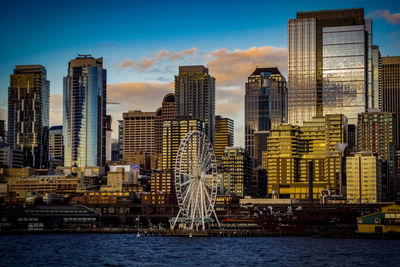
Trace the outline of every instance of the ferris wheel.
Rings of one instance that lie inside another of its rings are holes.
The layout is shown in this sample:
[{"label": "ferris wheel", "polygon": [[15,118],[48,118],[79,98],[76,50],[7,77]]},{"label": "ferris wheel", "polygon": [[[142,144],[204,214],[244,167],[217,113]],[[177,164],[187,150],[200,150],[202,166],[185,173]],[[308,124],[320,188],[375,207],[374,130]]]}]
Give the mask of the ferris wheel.
[{"label": "ferris wheel", "polygon": [[171,228],[173,229],[178,222],[179,226],[188,229],[198,229],[200,226],[204,231],[206,223],[211,223],[215,221],[211,217],[212,213],[219,226],[219,223],[214,208],[217,192],[217,169],[214,151],[210,141],[204,132],[200,131],[192,131],[187,133],[180,143],[176,159],[175,172],[175,186],[178,203],[180,209],[176,218],[172,218]]}]

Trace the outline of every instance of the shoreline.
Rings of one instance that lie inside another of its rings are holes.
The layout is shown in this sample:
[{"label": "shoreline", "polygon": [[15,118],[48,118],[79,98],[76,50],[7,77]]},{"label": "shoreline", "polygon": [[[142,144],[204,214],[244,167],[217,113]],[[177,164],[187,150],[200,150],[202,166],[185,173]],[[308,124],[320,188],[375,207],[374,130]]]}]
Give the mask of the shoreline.
[{"label": "shoreline", "polygon": [[[192,237],[304,237],[319,238],[342,239],[375,239],[396,240],[400,240],[400,234],[394,233],[379,234],[373,233],[339,233],[329,232],[315,233],[303,232],[299,233],[287,232],[275,232],[259,230],[209,230],[201,231],[179,230],[170,230],[164,229],[160,230],[150,229],[139,230],[140,236],[176,237],[189,237],[190,233]],[[30,234],[34,235],[55,234],[138,234],[138,229],[108,228],[104,228],[102,229],[63,229],[41,230],[7,230],[9,231],[0,230],[0,235],[21,235]]]}]

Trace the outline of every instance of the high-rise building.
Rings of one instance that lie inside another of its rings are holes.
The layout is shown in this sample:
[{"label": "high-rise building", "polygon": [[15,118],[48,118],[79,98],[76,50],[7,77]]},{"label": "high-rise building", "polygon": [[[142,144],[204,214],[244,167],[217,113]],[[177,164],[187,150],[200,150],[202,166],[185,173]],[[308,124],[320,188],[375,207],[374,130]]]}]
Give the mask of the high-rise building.
[{"label": "high-rise building", "polygon": [[156,112],[155,138],[155,150],[154,148],[155,153],[161,154],[162,150],[162,134],[163,122],[167,120],[173,120],[175,117],[175,94],[173,93],[169,93],[163,97],[162,105]]},{"label": "high-rise building", "polygon": [[151,192],[163,192],[167,194],[172,194],[175,192],[174,177],[174,173],[176,158],[180,143],[182,139],[188,132],[193,131],[204,131],[204,123],[201,121],[183,117],[178,117],[173,120],[163,122],[162,151],[162,155],[161,170],[151,173]]},{"label": "high-rise building", "polygon": [[119,153],[117,161],[123,159],[123,120],[118,120],[118,141]]},{"label": "high-rise building", "polygon": [[232,147],[234,144],[234,123],[232,119],[228,118],[224,118],[218,115],[215,118],[215,137],[214,148],[217,164],[219,168],[221,167],[222,159],[223,154],[226,147]]},{"label": "high-rise building", "polygon": [[0,141],[6,142],[6,133],[5,120],[0,120]]},{"label": "high-rise building", "polygon": [[223,177],[222,179],[224,191],[225,194],[239,196],[243,197],[249,193],[252,177],[252,162],[247,151],[243,148],[239,147],[226,147],[223,154],[222,161]]},{"label": "high-rise building", "polygon": [[396,143],[397,149],[400,149],[400,55],[395,57],[382,57],[381,73],[382,95],[382,110],[386,112],[394,112],[395,116],[396,123],[394,124],[396,128],[397,135],[396,136]]},{"label": "high-rise building", "polygon": [[105,142],[106,148],[106,161],[111,161],[111,152],[112,136],[112,116],[110,115],[106,115],[106,144]]},{"label": "high-rise building", "polygon": [[282,123],[287,122],[287,90],[286,81],[284,77],[277,68],[257,68],[248,78],[248,82],[246,83],[245,102],[245,148],[249,153],[251,158],[255,158],[254,149],[254,133],[258,131],[266,131],[277,127]]},{"label": "high-rise building", "polygon": [[137,110],[131,111],[131,110],[123,114],[123,159],[125,162],[132,163],[132,158],[139,152],[143,153],[149,156],[154,153],[155,143],[155,126],[156,112],[144,112]]},{"label": "high-rise building", "polygon": [[392,201],[394,196],[395,164],[395,139],[397,135],[395,125],[395,115],[390,112],[371,111],[369,112],[365,112],[358,115],[357,138],[358,151],[363,151],[377,153],[382,160],[382,191],[383,201]]},{"label": "high-rise building", "polygon": [[11,145],[12,149],[18,150],[22,150],[24,154],[24,166],[28,166],[34,168],[47,168],[48,162],[48,138],[49,116],[49,81],[46,80],[46,69],[40,65],[18,65],[14,70],[14,74],[10,75],[10,84],[8,98],[8,138],[7,142]]},{"label": "high-rise building", "polygon": [[368,102],[374,94],[372,84],[372,54],[371,50],[372,40],[372,20],[364,18],[364,8],[331,10],[308,12],[298,12],[296,19],[290,19],[288,23],[288,50],[289,55],[288,74],[288,109],[289,123],[295,125],[302,125],[304,121],[309,121],[314,117],[329,114],[343,114],[348,118],[349,124],[355,125],[357,121],[357,114],[366,111],[372,104]]},{"label": "high-rise building", "polygon": [[24,159],[23,151],[21,150],[16,150],[11,148],[11,146],[3,141],[0,141],[0,168],[21,168],[23,167]]},{"label": "high-rise building", "polygon": [[367,102],[372,104],[368,108],[374,109],[378,109],[382,110],[383,106],[382,107],[383,102],[382,95],[382,84],[381,55],[379,49],[379,47],[375,45],[374,44],[371,48],[372,56],[371,55],[372,61],[372,88],[371,86],[370,91],[367,96],[371,96],[371,99]]},{"label": "high-rise building", "polygon": [[64,155],[63,134],[63,127],[64,126],[60,125],[58,126],[54,126],[50,127],[49,132],[49,150],[50,160],[55,159],[62,160],[63,163]]},{"label": "high-rise building", "polygon": [[376,203],[382,201],[381,161],[378,155],[370,152],[359,152],[352,156],[346,157],[347,186],[347,203]]},{"label": "high-rise building", "polygon": [[68,68],[68,74],[64,77],[63,124],[64,148],[64,166],[75,166],[79,167],[100,166],[104,166],[106,157],[106,71],[103,67],[103,58],[96,59],[89,55],[79,55],[76,59],[70,60]]},{"label": "high-rise building", "polygon": [[255,169],[260,168],[262,168],[262,162],[263,152],[267,151],[267,143],[269,132],[270,131],[258,131],[254,133],[254,167]]},{"label": "high-rise building", "polygon": [[328,189],[335,190],[338,194],[343,192],[344,176],[342,162],[344,154],[341,144],[347,143],[347,118],[343,115],[328,115],[324,117],[314,117],[310,122],[304,122],[302,127],[290,125],[281,125],[276,129],[270,130],[267,145],[267,153],[265,153],[268,177],[268,194],[272,196],[277,196],[284,198],[309,199],[309,191],[310,185],[309,174],[309,164],[311,161],[313,168],[312,177],[313,199],[319,199],[320,194],[323,189]]},{"label": "high-rise building", "polygon": [[175,76],[175,104],[176,116],[189,116],[193,119],[199,120],[205,122],[205,131],[213,145],[214,143],[215,121],[214,123],[215,115],[215,78],[210,75],[207,68],[201,65],[199,66],[179,66],[179,75]]}]

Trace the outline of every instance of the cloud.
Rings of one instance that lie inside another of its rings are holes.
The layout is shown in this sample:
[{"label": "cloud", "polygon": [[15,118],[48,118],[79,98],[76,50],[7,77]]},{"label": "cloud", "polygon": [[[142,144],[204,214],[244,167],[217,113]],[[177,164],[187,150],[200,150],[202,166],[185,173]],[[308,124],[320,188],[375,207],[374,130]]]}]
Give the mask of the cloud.
[{"label": "cloud", "polygon": [[226,47],[207,54],[206,55],[209,59],[206,65],[209,69],[211,74],[216,78],[216,82],[218,86],[235,86],[239,85],[243,88],[249,74],[257,67],[278,67],[283,74],[287,74],[287,49],[267,46],[261,47],[253,47],[246,50],[239,50],[229,51]]},{"label": "cloud", "polygon": [[378,10],[374,10],[374,11],[367,14],[367,17],[374,18],[381,18],[385,19],[388,23],[395,24],[400,24],[400,13],[391,13],[389,10],[385,9],[376,9]]},{"label": "cloud", "polygon": [[153,66],[158,66],[160,62],[165,62],[169,63],[185,59],[187,57],[195,56],[197,52],[197,48],[193,48],[181,51],[175,52],[165,49],[160,50],[154,53],[150,57],[144,56],[141,61],[126,59],[119,63],[114,65],[120,68],[132,68],[138,72],[153,71],[157,71],[157,69],[152,69]]},{"label": "cloud", "polygon": [[57,95],[50,95],[50,126],[58,125],[62,125],[63,115],[63,96],[59,94],[55,94]]},{"label": "cloud", "polygon": [[5,109],[0,107],[0,120],[5,120],[7,121],[8,114],[6,110]]}]

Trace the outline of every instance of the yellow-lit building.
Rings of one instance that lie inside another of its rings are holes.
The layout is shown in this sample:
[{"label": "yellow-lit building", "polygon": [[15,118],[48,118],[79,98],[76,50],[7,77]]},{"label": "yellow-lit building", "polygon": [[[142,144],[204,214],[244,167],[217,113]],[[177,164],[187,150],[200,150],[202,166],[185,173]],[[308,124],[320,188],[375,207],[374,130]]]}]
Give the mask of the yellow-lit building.
[{"label": "yellow-lit building", "polygon": [[322,117],[315,117],[309,122],[304,122],[302,127],[287,125],[281,125],[277,128],[271,130],[268,137],[267,152],[263,154],[263,166],[266,167],[268,175],[268,195],[282,198],[309,199],[309,162],[312,162],[313,168],[313,181],[312,185],[313,189],[313,199],[319,199],[321,191],[327,188],[335,190],[340,194],[342,177],[341,168],[341,158],[343,155],[343,146],[339,144],[347,142],[347,118],[343,115],[334,115],[336,114]]},{"label": "yellow-lit building", "polygon": [[79,178],[71,178],[63,176],[33,176],[31,177],[23,178],[17,177],[9,178],[8,183],[9,192],[13,192],[21,198],[25,198],[26,192],[35,192],[39,194],[45,194],[47,193],[57,195],[55,194],[60,194],[64,195],[66,194],[75,193],[78,186]]},{"label": "yellow-lit building", "polygon": [[172,194],[175,192],[174,185],[174,175],[175,163],[177,154],[179,147],[181,141],[189,131],[196,131],[204,129],[203,122],[185,117],[181,117],[174,120],[166,121],[163,122],[163,136],[161,166],[161,170],[156,172],[152,172],[151,183],[151,192],[163,192],[167,194]]},{"label": "yellow-lit building", "polygon": [[361,233],[386,233],[393,232],[400,233],[400,205],[395,204],[383,207],[381,211],[373,213],[357,218],[358,231]]},{"label": "yellow-lit building", "polygon": [[222,177],[223,187],[224,193],[228,195],[243,196],[247,194],[250,187],[250,182],[252,174],[252,169],[250,157],[248,153],[244,148],[238,147],[226,147],[222,159],[223,179]]},{"label": "yellow-lit building", "polygon": [[234,123],[232,119],[228,118],[224,118],[220,116],[216,116],[215,119],[215,137],[214,148],[217,164],[219,168],[221,167],[222,159],[223,154],[226,147],[232,147],[234,143]]},{"label": "yellow-lit building", "polygon": [[369,152],[357,152],[354,156],[346,157],[347,188],[347,203],[376,203],[382,201],[382,188],[381,165],[381,160],[377,155]]}]

